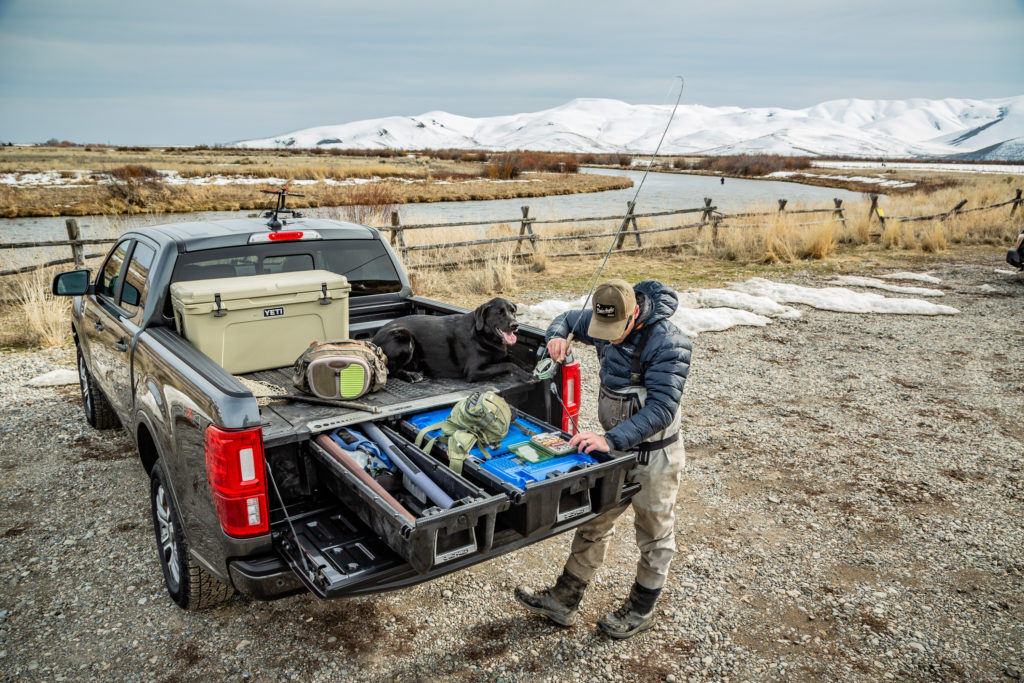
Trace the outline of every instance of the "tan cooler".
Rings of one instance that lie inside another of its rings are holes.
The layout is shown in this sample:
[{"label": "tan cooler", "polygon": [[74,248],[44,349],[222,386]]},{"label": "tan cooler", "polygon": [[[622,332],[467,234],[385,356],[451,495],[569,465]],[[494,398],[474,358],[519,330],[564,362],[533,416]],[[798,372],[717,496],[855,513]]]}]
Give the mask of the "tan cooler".
[{"label": "tan cooler", "polygon": [[349,326],[348,297],[351,288],[345,277],[326,270],[312,270],[286,273],[191,281],[172,284],[170,289],[178,333],[232,374],[238,374],[291,366],[312,341],[347,339]]}]

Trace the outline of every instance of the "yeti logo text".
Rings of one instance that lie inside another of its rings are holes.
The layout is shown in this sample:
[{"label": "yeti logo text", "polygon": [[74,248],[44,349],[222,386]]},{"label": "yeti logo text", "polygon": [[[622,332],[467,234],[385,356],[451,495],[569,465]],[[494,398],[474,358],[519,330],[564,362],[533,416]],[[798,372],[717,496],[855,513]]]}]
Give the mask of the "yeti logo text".
[{"label": "yeti logo text", "polygon": [[276,307],[274,308],[267,308],[263,309],[263,318],[275,317],[284,315],[284,307]]},{"label": "yeti logo text", "polygon": [[598,316],[605,317],[614,317],[616,314],[616,306],[612,304],[601,304],[599,303],[595,305],[595,311]]}]

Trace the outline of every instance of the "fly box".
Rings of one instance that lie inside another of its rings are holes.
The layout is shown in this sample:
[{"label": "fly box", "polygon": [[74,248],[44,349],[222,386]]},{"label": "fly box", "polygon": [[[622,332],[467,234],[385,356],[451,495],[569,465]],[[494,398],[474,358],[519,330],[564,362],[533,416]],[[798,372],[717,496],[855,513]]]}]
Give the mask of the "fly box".
[{"label": "fly box", "polygon": [[291,366],[311,342],[347,338],[349,325],[348,296],[351,288],[345,277],[326,270],[305,271],[180,282],[170,285],[177,332],[233,375]]},{"label": "fly box", "polygon": [[[490,458],[477,448],[473,448],[463,464],[463,474],[487,492],[502,492],[510,500],[509,508],[498,514],[498,523],[526,537],[568,523],[587,515],[598,514],[618,504],[625,494],[627,499],[632,492],[624,492],[626,472],[636,463],[632,453],[594,453],[589,455],[573,452],[557,456],[544,451],[535,463],[517,453],[537,435],[546,443],[558,436],[568,441],[568,435],[539,420],[521,415],[515,415],[508,433],[497,448],[489,448]],[[399,424],[400,433],[414,440],[421,429],[443,421],[451,411],[450,407],[405,416]],[[440,438],[435,444],[430,455],[440,462],[448,462]],[[441,429],[427,431],[427,439],[441,434]]]},{"label": "fly box", "polygon": [[[385,426],[375,427],[362,423],[343,431],[376,435],[372,442],[389,441],[398,452],[385,448],[385,458],[368,457],[366,452],[374,450],[374,444],[358,443],[346,447],[339,433],[321,434],[310,442],[310,449],[324,475],[321,479],[327,489],[351,510],[417,572],[425,573],[437,566],[489,550],[492,546],[497,513],[510,505],[507,498],[500,494],[486,492],[429,457],[400,435]],[[442,508],[423,492],[432,490],[447,501],[448,508]],[[406,463],[404,468],[391,468],[400,457]],[[390,467],[393,473],[382,472]]]}]

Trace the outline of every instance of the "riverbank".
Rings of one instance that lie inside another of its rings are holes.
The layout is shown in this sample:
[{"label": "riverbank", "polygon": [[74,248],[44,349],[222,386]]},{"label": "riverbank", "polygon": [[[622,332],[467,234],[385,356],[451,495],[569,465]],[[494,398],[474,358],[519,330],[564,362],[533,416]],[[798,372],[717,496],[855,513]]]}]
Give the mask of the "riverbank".
[{"label": "riverbank", "polygon": [[[298,195],[288,202],[292,208],[305,208],[368,205],[377,207],[416,203],[504,199],[599,192],[632,186],[628,178],[603,175],[496,168],[490,162],[430,157],[425,154],[372,157],[280,150],[0,147],[0,216],[8,218],[51,216],[118,215],[253,210],[265,208],[274,201],[259,191],[287,186]],[[558,155],[528,159],[535,168],[558,167]],[[486,160],[485,154],[466,156]]]},{"label": "riverbank", "polygon": [[[0,353],[0,468],[5,480],[0,492],[0,663],[17,680],[304,680],[579,681],[788,680],[1013,680],[1024,669],[1024,460],[1024,397],[1017,372],[1024,364],[1018,333],[1024,279],[1003,273],[1002,252],[967,254],[923,254],[910,262],[863,262],[846,273],[875,276],[909,269],[939,279],[940,301],[961,311],[952,316],[856,315],[799,307],[802,317],[697,336],[683,406],[688,462],[676,510],[676,555],[653,630],[625,642],[600,637],[594,622],[623,599],[636,569],[630,512],[626,513],[575,627],[563,630],[518,608],[511,596],[515,585],[553,582],[569,548],[564,535],[415,588],[351,600],[319,602],[306,594],[271,603],[234,600],[204,613],[182,613],[166,595],[154,544],[146,477],[128,440],[121,432],[96,432],[83,422],[77,386],[30,388],[27,381],[52,369],[74,369],[71,349]],[[581,295],[580,288],[523,279],[509,298],[521,302]],[[584,427],[596,428],[596,357],[582,347]],[[814,266],[785,268],[771,278],[790,284],[824,288],[833,274]],[[613,258],[607,276],[640,277],[643,266],[630,270]],[[721,271],[708,279],[748,278],[748,273]]]}]

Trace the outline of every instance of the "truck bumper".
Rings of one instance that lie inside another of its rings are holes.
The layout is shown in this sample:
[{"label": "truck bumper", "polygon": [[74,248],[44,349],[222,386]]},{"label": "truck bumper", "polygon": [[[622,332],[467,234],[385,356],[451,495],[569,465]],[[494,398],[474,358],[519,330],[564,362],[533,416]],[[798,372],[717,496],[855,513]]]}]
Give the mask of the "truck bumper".
[{"label": "truck bumper", "polygon": [[229,571],[234,588],[241,594],[254,599],[263,600],[273,600],[290,596],[307,590],[298,578],[285,562],[275,555],[230,561]]}]

